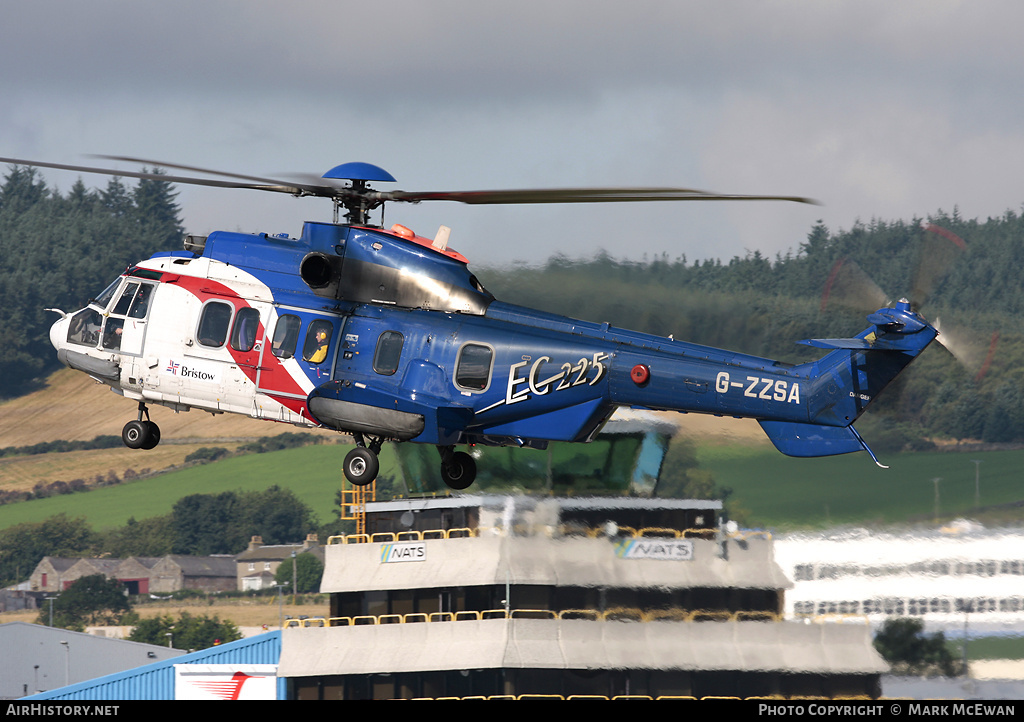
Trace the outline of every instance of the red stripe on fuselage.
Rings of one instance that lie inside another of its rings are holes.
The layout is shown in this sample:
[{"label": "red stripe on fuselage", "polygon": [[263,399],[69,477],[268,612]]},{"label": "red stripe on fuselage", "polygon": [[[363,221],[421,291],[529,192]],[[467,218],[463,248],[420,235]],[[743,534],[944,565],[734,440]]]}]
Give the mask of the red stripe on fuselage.
[{"label": "red stripe on fuselage", "polygon": [[[223,300],[232,304],[236,313],[243,308],[253,308],[250,304],[227,285],[208,279],[182,275],[169,277],[164,283],[178,286],[191,293],[203,302],[213,299]],[[308,395],[284,367],[280,359],[267,349],[263,354],[264,368],[274,371],[274,379],[277,384],[286,379],[285,387],[260,391],[294,412],[309,418],[305,400],[280,396],[276,394],[294,394],[304,396]],[[253,350],[247,352],[239,351],[231,347],[230,342],[226,342],[224,346],[238,366],[253,384],[255,391],[260,363],[260,352]],[[258,323],[256,339],[265,338],[265,329],[262,320]]]}]

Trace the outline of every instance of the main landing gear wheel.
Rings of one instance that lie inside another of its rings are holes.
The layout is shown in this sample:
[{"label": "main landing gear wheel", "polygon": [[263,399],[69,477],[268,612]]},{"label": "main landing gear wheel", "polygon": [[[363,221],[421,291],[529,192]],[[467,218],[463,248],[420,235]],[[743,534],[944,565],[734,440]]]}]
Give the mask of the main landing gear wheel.
[{"label": "main landing gear wheel", "polygon": [[[128,422],[122,429],[122,441],[127,448],[149,450],[155,448],[161,439],[160,427],[149,419],[148,410],[144,403],[140,402],[137,420]],[[146,419],[142,420],[144,415]]]},{"label": "main landing gear wheel", "polygon": [[150,431],[146,422],[134,420],[127,423],[123,428],[121,436],[125,446],[132,449],[146,448],[145,446],[150,440]]},{"label": "main landing gear wheel", "polygon": [[161,437],[160,429],[156,423],[146,420],[148,421],[142,422],[147,428],[148,432],[148,437],[140,447],[144,450],[150,450],[154,448],[159,444]]},{"label": "main landing gear wheel", "polygon": [[445,484],[453,490],[463,490],[469,487],[475,479],[476,473],[476,463],[472,456],[465,452],[453,452],[449,458],[442,461],[441,470],[441,477]]},{"label": "main landing gear wheel", "polygon": [[357,486],[364,486],[375,480],[379,470],[379,459],[373,451],[364,447],[355,447],[345,457],[343,470],[346,478],[353,484]]}]

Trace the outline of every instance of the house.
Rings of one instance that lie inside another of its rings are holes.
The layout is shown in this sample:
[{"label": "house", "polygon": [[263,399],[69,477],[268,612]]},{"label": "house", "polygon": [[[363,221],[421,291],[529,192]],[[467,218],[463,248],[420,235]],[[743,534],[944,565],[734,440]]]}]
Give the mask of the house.
[{"label": "house", "polygon": [[66,558],[44,557],[30,576],[27,591],[38,593],[56,593],[65,589],[74,581],[82,577],[99,574],[108,579],[115,579],[122,583],[130,594],[168,593],[183,589],[190,589],[211,592],[231,591],[238,587],[235,558],[228,555],[202,557],[178,555],[168,555],[164,557],[131,557],[127,559]]},{"label": "house", "polygon": [[60,591],[66,587],[64,581],[66,572],[80,559],[74,558],[66,558],[46,556],[37,565],[29,578],[29,590],[35,592],[44,592],[51,593]]},{"label": "house", "polygon": [[291,560],[293,556],[303,553],[313,553],[322,563],[324,559],[324,550],[319,544],[317,534],[309,534],[302,544],[286,545],[263,545],[261,536],[252,536],[247,549],[236,557],[237,585],[238,591],[250,591],[269,588],[274,584],[274,578],[278,568],[283,563]]},{"label": "house", "polygon": [[150,593],[167,593],[184,589],[200,590],[207,592],[215,592],[232,591],[236,589],[236,565],[234,557],[227,555],[218,555],[205,557],[176,555],[169,555],[158,560],[151,569],[150,586]]},{"label": "house", "polygon": [[146,594],[150,592],[152,569],[160,559],[152,557],[130,557],[121,562],[115,570],[114,577],[126,587],[129,594]]}]

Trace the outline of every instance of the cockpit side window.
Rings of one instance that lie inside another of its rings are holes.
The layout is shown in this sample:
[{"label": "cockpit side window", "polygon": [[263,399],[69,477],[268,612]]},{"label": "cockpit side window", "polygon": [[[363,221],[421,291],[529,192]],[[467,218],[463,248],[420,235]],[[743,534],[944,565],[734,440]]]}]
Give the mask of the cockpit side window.
[{"label": "cockpit side window", "polygon": [[80,345],[93,347],[97,346],[103,319],[102,315],[94,309],[87,308],[80,311],[73,316],[68,328],[67,342]]},{"label": "cockpit side window", "polygon": [[103,331],[102,345],[104,349],[115,351],[120,350],[124,323],[124,319],[112,316],[108,316]]},{"label": "cockpit side window", "polygon": [[111,313],[116,315],[123,316],[127,314],[129,307],[135,296],[140,284],[137,282],[129,282],[122,291],[114,307],[112,308]]},{"label": "cockpit side window", "polygon": [[333,326],[330,322],[322,320],[315,320],[310,323],[307,331],[303,354],[303,359],[308,362],[317,364],[321,363],[326,359],[333,330]]},{"label": "cockpit side window", "polygon": [[134,319],[142,319],[146,318],[150,304],[150,301],[154,292],[154,288],[153,284],[144,283],[140,284],[137,292],[128,312],[128,317]]},{"label": "cockpit side window", "polygon": [[214,301],[209,303],[203,308],[197,333],[197,340],[203,346],[214,348],[218,348],[224,345],[229,327],[232,314],[232,306],[222,302]]}]

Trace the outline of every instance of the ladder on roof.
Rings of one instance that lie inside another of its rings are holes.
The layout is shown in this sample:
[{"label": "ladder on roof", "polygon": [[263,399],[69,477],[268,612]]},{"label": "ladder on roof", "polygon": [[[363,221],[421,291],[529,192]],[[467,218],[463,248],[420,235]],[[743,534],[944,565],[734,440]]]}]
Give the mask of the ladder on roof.
[{"label": "ladder on roof", "polygon": [[366,534],[366,502],[376,501],[376,479],[368,485],[360,486],[354,485],[346,479],[343,479],[341,489],[341,501],[340,520],[356,520],[356,534]]}]

